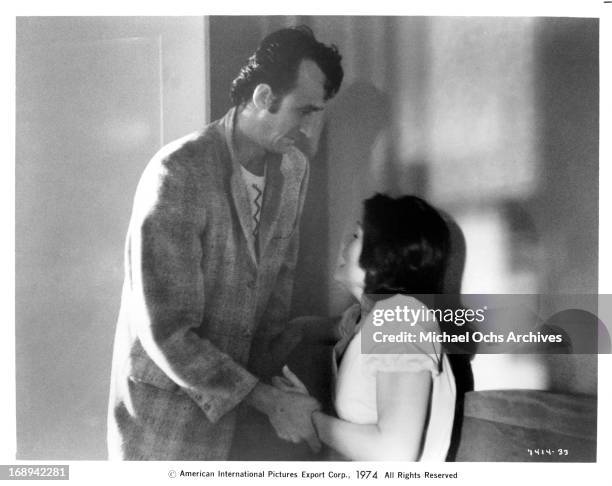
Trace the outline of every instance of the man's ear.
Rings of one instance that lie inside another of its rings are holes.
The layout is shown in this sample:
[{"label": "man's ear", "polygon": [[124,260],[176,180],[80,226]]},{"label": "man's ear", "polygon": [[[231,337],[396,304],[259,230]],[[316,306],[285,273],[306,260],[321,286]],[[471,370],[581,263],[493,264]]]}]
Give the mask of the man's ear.
[{"label": "man's ear", "polygon": [[272,105],[274,100],[274,96],[271,87],[267,84],[264,83],[257,85],[253,92],[252,100],[256,108],[263,110],[268,110]]}]

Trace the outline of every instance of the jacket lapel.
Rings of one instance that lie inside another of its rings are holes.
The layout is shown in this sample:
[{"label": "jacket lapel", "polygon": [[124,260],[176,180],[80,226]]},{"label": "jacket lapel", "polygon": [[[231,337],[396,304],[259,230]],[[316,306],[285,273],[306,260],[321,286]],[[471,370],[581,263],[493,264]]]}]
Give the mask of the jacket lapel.
[{"label": "jacket lapel", "polygon": [[253,231],[254,231],[253,223],[251,213],[251,207],[242,177],[239,171],[234,171],[231,177],[231,191],[233,200],[243,234],[248,246],[249,254],[254,264],[257,265],[257,256],[255,252]]},{"label": "jacket lapel", "polygon": [[231,194],[235,209],[248,249],[249,255],[254,265],[257,265],[257,257],[255,250],[253,233],[254,229],[251,212],[251,208],[246,189],[242,177],[239,165],[234,154],[233,145],[233,131],[236,108],[231,108],[223,119],[223,126],[226,143],[230,155],[231,163],[231,173],[230,182]]},{"label": "jacket lapel", "polygon": [[259,231],[259,256],[263,255],[281,219],[281,209],[288,209],[288,215],[293,219],[295,218],[300,191],[306,165],[303,154],[286,154],[279,161],[268,162],[268,169],[262,214]]},{"label": "jacket lapel", "polygon": [[284,176],[280,169],[281,163],[275,161],[267,163],[267,177],[261,216],[258,238],[259,256],[263,255],[277,223],[282,202],[286,195],[286,186],[283,184]]}]

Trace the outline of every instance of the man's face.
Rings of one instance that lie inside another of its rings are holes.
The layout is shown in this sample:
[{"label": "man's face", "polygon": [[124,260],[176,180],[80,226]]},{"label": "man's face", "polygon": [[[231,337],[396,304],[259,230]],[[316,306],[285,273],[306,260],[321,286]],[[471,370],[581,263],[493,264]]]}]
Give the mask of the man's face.
[{"label": "man's face", "polygon": [[309,145],[309,140],[316,132],[320,125],[323,110],[325,106],[324,95],[324,88],[325,76],[318,66],[313,61],[303,60],[299,67],[295,87],[283,97],[277,111],[273,113],[266,109],[262,116],[262,144],[267,150],[277,153],[285,153],[295,146],[302,150]]}]

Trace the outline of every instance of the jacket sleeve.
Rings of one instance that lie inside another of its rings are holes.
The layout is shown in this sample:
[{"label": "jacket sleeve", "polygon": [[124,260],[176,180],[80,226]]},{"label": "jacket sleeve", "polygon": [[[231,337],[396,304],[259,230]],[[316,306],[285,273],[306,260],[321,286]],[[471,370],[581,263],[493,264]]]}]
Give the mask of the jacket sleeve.
[{"label": "jacket sleeve", "polygon": [[131,296],[131,323],[145,351],[158,367],[200,406],[210,421],[215,422],[245,398],[257,383],[257,378],[216,347],[210,341],[199,336],[197,330],[202,323],[205,305],[204,280],[201,264],[203,252],[201,235],[206,229],[206,212],[201,200],[201,189],[189,169],[182,164],[165,163],[151,163],[143,175],[136,193],[127,248],[127,264]]}]

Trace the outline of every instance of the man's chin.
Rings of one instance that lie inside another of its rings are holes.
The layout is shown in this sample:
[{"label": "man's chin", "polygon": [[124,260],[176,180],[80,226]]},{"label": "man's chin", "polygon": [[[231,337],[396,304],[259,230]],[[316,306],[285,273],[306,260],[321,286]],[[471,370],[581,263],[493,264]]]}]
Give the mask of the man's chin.
[{"label": "man's chin", "polygon": [[282,155],[290,153],[296,148],[293,144],[283,144],[279,143],[272,146],[268,148],[268,151],[275,154]]},{"label": "man's chin", "polygon": [[304,153],[299,148],[294,145],[290,145],[278,150],[279,151],[275,152],[281,155],[293,155],[301,153]]},{"label": "man's chin", "polygon": [[310,156],[312,151],[310,145],[307,141],[303,140],[293,140],[289,141],[285,141],[277,145],[277,149],[278,153],[288,154],[293,153],[297,151],[307,156]]}]

